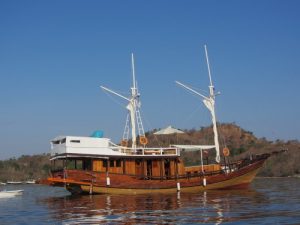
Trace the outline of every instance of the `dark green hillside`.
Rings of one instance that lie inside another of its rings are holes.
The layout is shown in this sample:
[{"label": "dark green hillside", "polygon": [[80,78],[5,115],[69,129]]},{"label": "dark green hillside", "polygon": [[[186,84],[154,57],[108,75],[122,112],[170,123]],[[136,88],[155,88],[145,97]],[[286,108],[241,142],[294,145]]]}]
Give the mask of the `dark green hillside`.
[{"label": "dark green hillside", "polygon": [[[261,154],[284,149],[288,149],[288,152],[273,156],[269,159],[261,170],[258,176],[292,176],[300,174],[300,141],[289,141],[285,142],[280,140],[274,142],[268,141],[264,138],[258,139],[250,132],[245,130],[234,124],[218,124],[219,134],[221,149],[226,145],[231,151],[230,160],[236,159],[249,156],[251,154]],[[0,161],[0,181],[15,180],[21,180],[45,178],[49,174],[50,164],[48,153],[43,155],[23,156],[17,159],[12,159]],[[163,147],[172,144],[213,144],[213,134],[212,127],[204,127],[198,130],[184,130],[185,134],[169,135],[152,135],[156,130],[145,133],[149,141],[149,147],[154,146],[159,146]],[[200,162],[200,156],[199,152],[186,152],[182,154],[187,165],[193,165]],[[211,154],[210,159],[215,158]]]},{"label": "dark green hillside", "polygon": [[36,179],[45,178],[49,174],[50,164],[49,157],[51,157],[47,154],[42,154],[44,155],[22,156],[17,159],[13,158],[6,160],[0,161],[0,181],[6,181],[10,180],[17,181],[23,181],[31,179]]}]

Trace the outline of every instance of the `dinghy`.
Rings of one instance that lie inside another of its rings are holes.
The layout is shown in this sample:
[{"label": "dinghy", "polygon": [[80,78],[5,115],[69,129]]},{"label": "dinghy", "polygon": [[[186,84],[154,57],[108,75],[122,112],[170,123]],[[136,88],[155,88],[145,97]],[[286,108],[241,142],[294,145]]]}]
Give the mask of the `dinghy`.
[{"label": "dinghy", "polygon": [[0,198],[7,198],[14,197],[20,195],[24,194],[23,193],[23,190],[12,190],[6,191],[8,190],[2,190],[4,191],[0,191]]}]

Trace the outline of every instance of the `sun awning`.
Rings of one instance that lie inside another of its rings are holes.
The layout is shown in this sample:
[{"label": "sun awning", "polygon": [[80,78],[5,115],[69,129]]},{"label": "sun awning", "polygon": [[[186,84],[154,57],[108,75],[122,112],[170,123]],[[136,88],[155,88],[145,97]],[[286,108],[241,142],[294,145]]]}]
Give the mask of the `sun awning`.
[{"label": "sun awning", "polygon": [[213,145],[172,145],[172,147],[174,147],[182,149],[186,151],[191,151],[204,150],[213,149],[216,147]]},{"label": "sun awning", "polygon": [[161,135],[176,134],[183,134],[184,132],[178,129],[171,127],[173,126],[169,126],[165,128],[158,131],[153,134],[156,135]]}]

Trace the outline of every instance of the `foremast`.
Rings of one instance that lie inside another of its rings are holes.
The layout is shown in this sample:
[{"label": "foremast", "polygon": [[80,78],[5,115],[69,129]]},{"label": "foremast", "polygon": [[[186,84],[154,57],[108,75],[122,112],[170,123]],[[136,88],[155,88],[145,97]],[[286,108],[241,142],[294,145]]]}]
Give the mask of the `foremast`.
[{"label": "foremast", "polygon": [[125,107],[128,109],[128,113],[122,141],[128,142],[129,130],[130,130],[128,122],[130,121],[131,128],[132,146],[133,151],[135,152],[137,147],[137,132],[136,125],[138,129],[138,134],[140,137],[140,143],[145,145],[147,141],[145,137],[145,135],[143,125],[141,118],[140,111],[141,103],[139,97],[140,97],[140,93],[138,91],[136,79],[135,75],[134,56],[132,52],[131,56],[132,68],[132,80],[131,95],[130,97],[126,97],[122,95],[103,86],[101,86],[102,89],[118,96],[128,101],[128,105]]},{"label": "foremast", "polygon": [[215,96],[220,93],[215,93],[214,88],[214,87],[211,76],[209,61],[208,56],[207,49],[206,45],[204,45],[205,51],[206,60],[207,64],[209,79],[210,82],[209,87],[209,96],[206,96],[202,94],[188,86],[177,81],[175,82],[179,85],[190,91],[195,94],[201,97],[204,104],[207,107],[211,114],[212,123],[213,125],[214,141],[216,152],[216,159],[215,157],[216,162],[220,163],[220,148],[219,143],[217,126],[215,108]]}]

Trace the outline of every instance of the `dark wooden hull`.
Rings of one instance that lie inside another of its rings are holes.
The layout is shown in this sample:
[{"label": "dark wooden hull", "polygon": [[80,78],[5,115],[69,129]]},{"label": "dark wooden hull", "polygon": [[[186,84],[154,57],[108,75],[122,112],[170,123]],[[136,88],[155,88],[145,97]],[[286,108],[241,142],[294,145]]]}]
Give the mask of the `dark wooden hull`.
[{"label": "dark wooden hull", "polygon": [[[64,176],[54,176],[47,179],[52,185],[59,186],[63,186],[72,193],[76,194],[85,193],[102,194],[100,193],[123,194],[137,194],[161,192],[176,192],[180,190],[181,192],[190,191],[200,191],[212,189],[228,189],[245,188],[250,184],[265,161],[269,157],[262,157],[262,158],[233,171],[226,173],[225,172],[217,174],[205,174],[205,176],[196,176],[192,177],[188,176],[171,179],[151,180],[136,178],[138,177],[122,174],[113,174],[90,172],[75,170],[67,170],[64,172]],[[107,175],[110,180],[109,185],[107,185]],[[204,179],[206,179],[206,185],[204,185]]]}]

